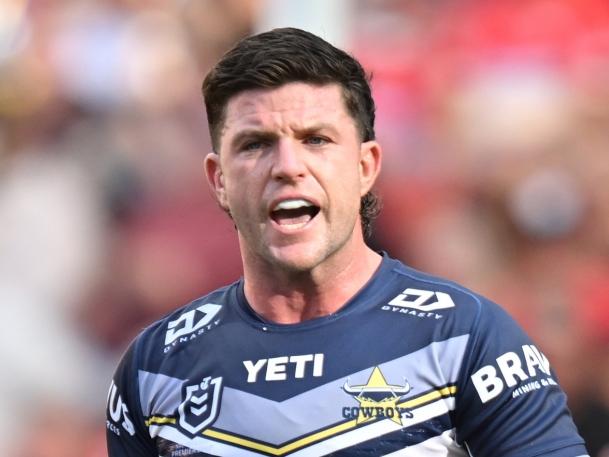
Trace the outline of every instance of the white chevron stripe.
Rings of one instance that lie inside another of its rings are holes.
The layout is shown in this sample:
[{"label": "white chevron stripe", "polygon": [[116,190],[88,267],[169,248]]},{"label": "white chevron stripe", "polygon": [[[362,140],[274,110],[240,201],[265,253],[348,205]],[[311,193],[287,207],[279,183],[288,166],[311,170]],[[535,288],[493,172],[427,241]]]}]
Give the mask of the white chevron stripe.
[{"label": "white chevron stripe", "polygon": [[[413,418],[403,419],[405,425],[401,426],[390,420],[378,421],[325,440],[289,454],[292,457],[315,457],[323,455],[361,443],[410,426],[415,425],[445,414],[454,409],[454,398],[445,398],[412,410]],[[249,457],[267,455],[254,449],[248,450],[228,444],[214,441],[202,436],[193,438],[185,436],[172,426],[166,426],[150,425],[150,435],[157,435],[192,449],[216,455],[230,455],[236,457]],[[421,454],[391,454],[398,456],[408,456],[421,455],[427,457],[439,457],[456,456],[460,454],[446,454],[445,448],[442,452],[439,447],[435,453]],[[279,456],[290,452],[287,446],[275,448],[265,446],[265,451]]]},{"label": "white chevron stripe", "polygon": [[[346,394],[342,393],[341,388],[348,376],[353,383],[363,384],[369,378],[372,367],[368,367],[280,402],[228,387],[223,388],[221,405],[218,417],[213,425],[218,428],[244,436],[252,436],[259,440],[274,444],[291,441],[313,430],[320,429],[343,420],[341,409],[336,407],[336,395],[344,395],[344,406],[357,403]],[[461,368],[461,361],[468,342],[468,335],[463,335],[440,342],[434,342],[414,352],[378,365],[386,379],[401,382],[405,376],[408,382],[414,388],[412,394],[456,382]],[[182,400],[180,396],[183,380],[140,370],[140,399],[144,416],[172,416]],[[290,427],[278,427],[285,419],[286,410],[290,412]],[[249,417],[257,420],[244,420]],[[408,401],[409,395],[403,399]]]}]

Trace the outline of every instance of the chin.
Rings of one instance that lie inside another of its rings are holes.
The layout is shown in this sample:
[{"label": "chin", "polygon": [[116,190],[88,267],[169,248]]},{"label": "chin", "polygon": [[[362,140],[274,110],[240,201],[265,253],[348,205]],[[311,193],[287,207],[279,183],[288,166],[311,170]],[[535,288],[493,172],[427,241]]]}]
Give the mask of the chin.
[{"label": "chin", "polygon": [[298,273],[304,273],[312,270],[326,258],[321,252],[310,246],[283,246],[278,248],[271,248],[268,253],[270,262],[287,271]]}]

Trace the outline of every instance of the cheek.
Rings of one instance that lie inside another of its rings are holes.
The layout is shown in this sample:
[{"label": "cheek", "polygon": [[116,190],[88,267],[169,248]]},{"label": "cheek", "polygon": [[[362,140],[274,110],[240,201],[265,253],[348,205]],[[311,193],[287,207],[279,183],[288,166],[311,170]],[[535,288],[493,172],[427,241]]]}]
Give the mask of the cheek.
[{"label": "cheek", "polygon": [[345,166],[336,170],[333,181],[340,190],[340,191],[345,193],[344,198],[352,197],[355,194],[359,194],[361,187],[361,181],[358,167],[349,164],[349,166]]},{"label": "cheek", "polygon": [[349,172],[348,174],[344,172],[342,173],[338,173],[331,182],[331,191],[332,195],[329,197],[338,205],[337,209],[342,213],[346,215],[359,212],[361,187],[358,173]]},{"label": "cheek", "polygon": [[244,200],[247,195],[245,184],[231,183],[226,187],[226,203],[233,212],[240,210],[244,205]]},{"label": "cheek", "polygon": [[240,213],[253,211],[257,203],[260,199],[260,194],[256,178],[254,173],[250,171],[244,172],[232,172],[226,179],[226,200],[228,205],[232,212],[238,212]]}]

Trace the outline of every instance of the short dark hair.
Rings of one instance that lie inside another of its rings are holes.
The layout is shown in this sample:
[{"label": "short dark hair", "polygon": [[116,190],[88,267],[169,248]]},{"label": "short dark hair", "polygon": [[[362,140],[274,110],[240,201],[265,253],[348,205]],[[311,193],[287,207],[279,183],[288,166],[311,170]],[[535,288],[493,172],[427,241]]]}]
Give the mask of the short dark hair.
[{"label": "short dark hair", "polygon": [[[333,84],[340,85],[347,110],[355,122],[363,142],[375,139],[374,123],[375,119],[375,105],[369,84],[370,78],[356,59],[317,36],[308,32],[294,28],[281,28],[244,38],[228,51],[206,76],[202,87],[213,150],[219,152],[221,132],[224,125],[227,104],[232,97],[246,90],[275,88],[291,82],[305,82],[318,85]],[[379,199],[371,191],[361,198],[360,213],[365,237],[370,236],[372,219],[377,216],[380,208]]]}]

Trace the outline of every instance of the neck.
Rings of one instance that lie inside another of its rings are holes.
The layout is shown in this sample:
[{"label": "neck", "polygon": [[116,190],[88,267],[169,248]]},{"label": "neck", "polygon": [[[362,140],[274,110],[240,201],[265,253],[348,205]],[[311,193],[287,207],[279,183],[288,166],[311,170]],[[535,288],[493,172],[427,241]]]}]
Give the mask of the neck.
[{"label": "neck", "polygon": [[365,245],[362,240],[361,248],[336,253],[311,270],[303,271],[287,271],[279,265],[244,260],[245,294],[254,311],[269,321],[285,324],[296,323],[335,313],[365,285],[375,272],[381,261],[381,256]]}]

